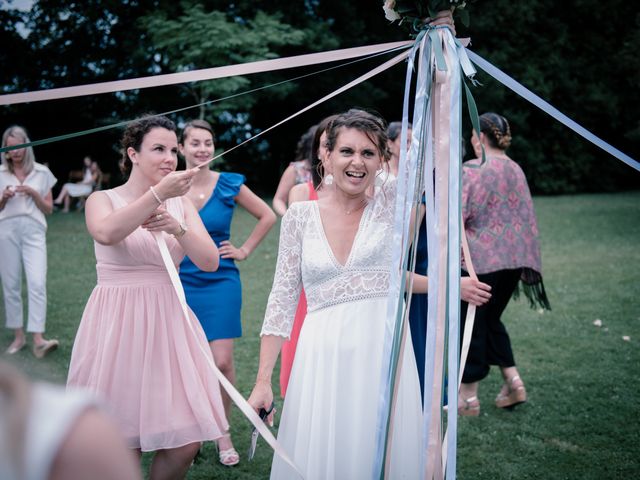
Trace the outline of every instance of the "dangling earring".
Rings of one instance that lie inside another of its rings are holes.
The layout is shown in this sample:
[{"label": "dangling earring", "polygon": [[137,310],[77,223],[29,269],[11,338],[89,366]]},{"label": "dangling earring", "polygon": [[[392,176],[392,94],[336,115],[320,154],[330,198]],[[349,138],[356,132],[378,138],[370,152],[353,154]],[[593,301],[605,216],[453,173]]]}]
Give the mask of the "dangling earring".
[{"label": "dangling earring", "polygon": [[332,174],[327,174],[323,179],[323,183],[328,186],[332,185],[333,183],[334,178]]}]

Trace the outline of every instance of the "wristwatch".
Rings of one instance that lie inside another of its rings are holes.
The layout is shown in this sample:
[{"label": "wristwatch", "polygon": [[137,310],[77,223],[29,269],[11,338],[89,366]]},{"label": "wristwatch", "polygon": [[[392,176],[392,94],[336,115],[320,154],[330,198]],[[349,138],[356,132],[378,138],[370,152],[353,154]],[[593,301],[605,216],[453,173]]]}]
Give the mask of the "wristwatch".
[{"label": "wristwatch", "polygon": [[183,237],[187,232],[188,228],[187,225],[181,222],[179,225],[180,229],[177,233],[172,236],[177,239]]}]

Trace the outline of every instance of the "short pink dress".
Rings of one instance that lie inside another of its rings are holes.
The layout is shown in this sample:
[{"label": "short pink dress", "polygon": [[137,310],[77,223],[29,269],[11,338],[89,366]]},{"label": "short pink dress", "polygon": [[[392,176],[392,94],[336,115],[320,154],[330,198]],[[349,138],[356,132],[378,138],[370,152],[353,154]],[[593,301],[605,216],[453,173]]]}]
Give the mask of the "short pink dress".
[{"label": "short pink dress", "polygon": [[[129,447],[150,451],[180,447],[187,444],[220,438],[228,428],[220,393],[220,387],[211,366],[213,359],[202,327],[190,310],[190,321],[186,321],[153,235],[141,227],[112,247],[95,243],[97,266],[97,283],[85,308],[72,351],[67,386],[85,388],[101,396],[117,421]],[[185,254],[176,240],[166,234],[166,242],[175,265],[179,265]],[[181,222],[184,218],[182,200],[174,197],[165,203],[167,210]],[[108,195],[115,209],[127,205],[113,189],[100,193]]]}]

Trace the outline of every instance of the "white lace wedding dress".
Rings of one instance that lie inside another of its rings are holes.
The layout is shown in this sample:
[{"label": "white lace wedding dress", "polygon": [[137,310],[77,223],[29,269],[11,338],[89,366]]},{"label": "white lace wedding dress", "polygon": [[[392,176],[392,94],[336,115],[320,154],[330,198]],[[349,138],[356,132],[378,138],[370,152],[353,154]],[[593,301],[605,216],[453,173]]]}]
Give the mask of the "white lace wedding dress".
[{"label": "white lace wedding dress", "polygon": [[[278,439],[307,479],[372,479],[376,452],[376,431],[380,390],[381,368],[391,261],[393,212],[395,188],[388,184],[365,209],[348,259],[343,266],[335,259],[325,235],[316,201],[293,203],[282,221],[277,267],[261,333],[288,337],[302,285],[307,295],[308,313],[301,330],[278,433]],[[410,338],[405,345],[393,434],[390,479],[421,479],[420,464],[422,449],[420,392],[416,367]],[[294,479],[296,475],[276,454],[273,461],[271,479]]]}]

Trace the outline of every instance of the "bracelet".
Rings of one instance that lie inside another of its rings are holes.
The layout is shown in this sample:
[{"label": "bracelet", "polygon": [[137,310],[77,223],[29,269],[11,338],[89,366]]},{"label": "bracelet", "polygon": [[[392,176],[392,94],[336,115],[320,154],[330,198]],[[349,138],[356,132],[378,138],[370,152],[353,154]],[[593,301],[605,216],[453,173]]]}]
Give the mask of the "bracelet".
[{"label": "bracelet", "polygon": [[245,246],[240,246],[238,250],[242,251],[245,255],[245,259],[247,259],[249,257],[249,253],[247,251],[244,247]]},{"label": "bracelet", "polygon": [[153,196],[155,198],[159,205],[163,205],[161,204],[163,203],[159,196],[155,190],[153,186],[150,186],[149,189]]},{"label": "bracelet", "polygon": [[181,222],[182,223],[179,223],[180,230],[175,234],[173,234],[174,238],[178,239],[182,237],[187,233],[188,229],[187,225]]}]

